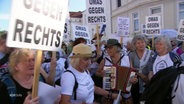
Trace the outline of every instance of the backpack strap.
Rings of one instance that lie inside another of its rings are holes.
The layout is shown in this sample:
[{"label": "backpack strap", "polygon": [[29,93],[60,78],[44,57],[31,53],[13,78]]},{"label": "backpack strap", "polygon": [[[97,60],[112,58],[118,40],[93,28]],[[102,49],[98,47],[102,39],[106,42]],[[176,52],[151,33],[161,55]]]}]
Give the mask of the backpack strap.
[{"label": "backpack strap", "polygon": [[63,72],[69,72],[74,76],[75,82],[73,89],[74,96],[74,100],[78,99],[77,98],[77,94],[76,91],[78,87],[78,83],[75,75],[71,70],[66,70]]},{"label": "backpack strap", "polygon": [[[169,55],[171,59],[174,64],[174,66],[179,66],[181,64],[182,60],[179,56],[172,52],[169,52]],[[153,64],[155,60],[158,54],[159,53],[155,53],[153,57],[152,58],[152,59]]]},{"label": "backpack strap", "polygon": [[6,63],[7,61],[8,63],[8,60],[9,54],[7,54],[1,59],[0,60],[0,66]]},{"label": "backpack strap", "polygon": [[1,82],[2,82],[6,85],[9,96],[11,100],[10,102],[13,104],[14,104],[14,103],[16,99],[16,95],[15,97],[16,91],[16,86],[14,82],[11,78],[10,74],[8,73],[4,73],[1,78]]},{"label": "backpack strap", "polygon": [[182,61],[182,60],[179,56],[172,52],[169,52],[170,57],[174,64],[174,66],[178,67],[181,63]]}]

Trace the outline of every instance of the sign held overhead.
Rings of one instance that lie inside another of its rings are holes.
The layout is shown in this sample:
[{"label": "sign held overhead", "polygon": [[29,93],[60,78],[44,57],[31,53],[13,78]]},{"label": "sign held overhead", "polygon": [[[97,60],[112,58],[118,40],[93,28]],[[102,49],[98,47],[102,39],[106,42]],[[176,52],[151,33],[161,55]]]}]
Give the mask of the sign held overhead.
[{"label": "sign held overhead", "polygon": [[107,20],[106,13],[106,0],[88,0],[86,1],[87,5],[87,10],[86,8],[87,12],[87,17],[86,19],[88,24],[106,24]]},{"label": "sign held overhead", "polygon": [[181,19],[179,25],[177,39],[180,41],[184,41],[184,19]]},{"label": "sign held overhead", "polygon": [[68,4],[68,0],[65,0],[65,2],[63,2],[59,0],[13,0],[12,2],[12,6],[10,22],[9,27],[9,32],[7,44],[10,47],[28,48],[44,50],[56,50],[54,51],[60,50],[60,47],[62,43],[62,40],[64,28],[65,19],[67,14]]},{"label": "sign held overhead", "polygon": [[160,16],[147,16],[146,19],[146,35],[159,35],[160,34],[161,26],[161,21],[160,23],[161,19],[160,21]]}]

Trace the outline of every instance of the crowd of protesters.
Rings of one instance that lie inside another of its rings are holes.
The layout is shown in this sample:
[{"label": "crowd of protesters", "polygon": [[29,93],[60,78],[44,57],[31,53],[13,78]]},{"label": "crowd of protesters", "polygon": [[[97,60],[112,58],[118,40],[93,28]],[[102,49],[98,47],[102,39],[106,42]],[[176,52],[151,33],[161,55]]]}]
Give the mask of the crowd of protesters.
[{"label": "crowd of protesters", "polygon": [[[87,41],[82,37],[74,40],[70,40],[69,43],[62,42],[61,51],[56,53],[56,57],[52,57],[52,51],[43,51],[42,65],[40,67],[40,78],[39,80],[52,86],[58,85],[61,86],[60,94],[59,98],[54,102],[57,104],[113,104],[114,99],[119,100],[121,104],[142,104],[140,103],[149,104],[184,104],[184,81],[183,83],[184,75],[183,67],[184,55],[183,50],[177,44],[176,38],[171,39],[162,35],[155,37],[153,49],[148,46],[148,39],[143,35],[137,35],[127,40],[126,44],[122,44],[116,39],[110,39],[97,41],[94,37],[91,45],[87,45]],[[6,40],[8,33],[4,31],[0,33],[0,103],[9,104],[39,104],[39,96],[32,99],[30,94],[32,90],[35,54],[33,50],[28,49],[12,48],[6,46]],[[122,92],[120,99],[117,99],[118,95],[119,89],[108,89],[110,90],[103,89],[103,78],[105,75],[104,66],[113,66],[117,68],[119,66],[128,67],[137,73],[132,77],[129,80],[132,85],[130,92]]]}]

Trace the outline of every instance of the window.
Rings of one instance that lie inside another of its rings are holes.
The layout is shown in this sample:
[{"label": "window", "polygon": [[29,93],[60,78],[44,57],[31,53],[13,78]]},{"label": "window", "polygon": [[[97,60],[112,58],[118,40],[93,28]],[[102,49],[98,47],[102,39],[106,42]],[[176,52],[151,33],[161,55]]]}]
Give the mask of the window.
[{"label": "window", "polygon": [[179,3],[179,20],[184,19],[184,2],[180,2],[182,3]]},{"label": "window", "polygon": [[138,31],[139,29],[139,22],[138,13],[133,13],[133,23],[134,31]]},{"label": "window", "polygon": [[151,14],[160,14],[161,12],[161,8],[159,7],[157,8],[151,8]]},{"label": "window", "polygon": [[117,7],[121,7],[121,0],[117,0]]}]

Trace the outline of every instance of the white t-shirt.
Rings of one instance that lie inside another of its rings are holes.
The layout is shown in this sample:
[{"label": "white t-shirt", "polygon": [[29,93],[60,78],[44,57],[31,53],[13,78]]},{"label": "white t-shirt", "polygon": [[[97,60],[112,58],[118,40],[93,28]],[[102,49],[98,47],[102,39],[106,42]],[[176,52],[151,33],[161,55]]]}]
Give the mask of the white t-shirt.
[{"label": "white t-shirt", "polygon": [[[184,74],[180,74],[180,75],[176,80],[174,84],[173,90],[172,93],[172,97],[175,96],[172,100],[172,104],[184,104]],[[174,90],[177,89],[176,91]],[[178,88],[177,86],[178,84]]]},{"label": "white t-shirt", "polygon": [[[126,55],[122,57],[124,58],[121,59],[121,63],[120,64],[121,66],[130,67],[130,61],[128,56]],[[110,62],[109,62],[106,58],[105,61],[105,66],[109,66],[113,64]],[[112,59],[108,56],[106,56],[107,58],[111,60]]]},{"label": "white t-shirt", "polygon": [[85,72],[82,73],[78,71],[71,66],[67,69],[72,71],[76,77],[78,83],[77,94],[77,98],[75,101],[74,98],[72,95],[73,93],[73,87],[75,82],[74,75],[73,77],[72,73],[68,72],[63,73],[62,77],[61,78],[61,94],[70,95],[72,96],[71,103],[74,104],[78,104],[84,102],[88,104],[92,104],[94,99],[94,83],[89,73]]},{"label": "white t-shirt", "polygon": [[174,65],[174,64],[171,59],[169,53],[168,54],[161,56],[158,55],[155,60],[153,66],[153,73],[155,74],[159,71],[166,68]]}]

